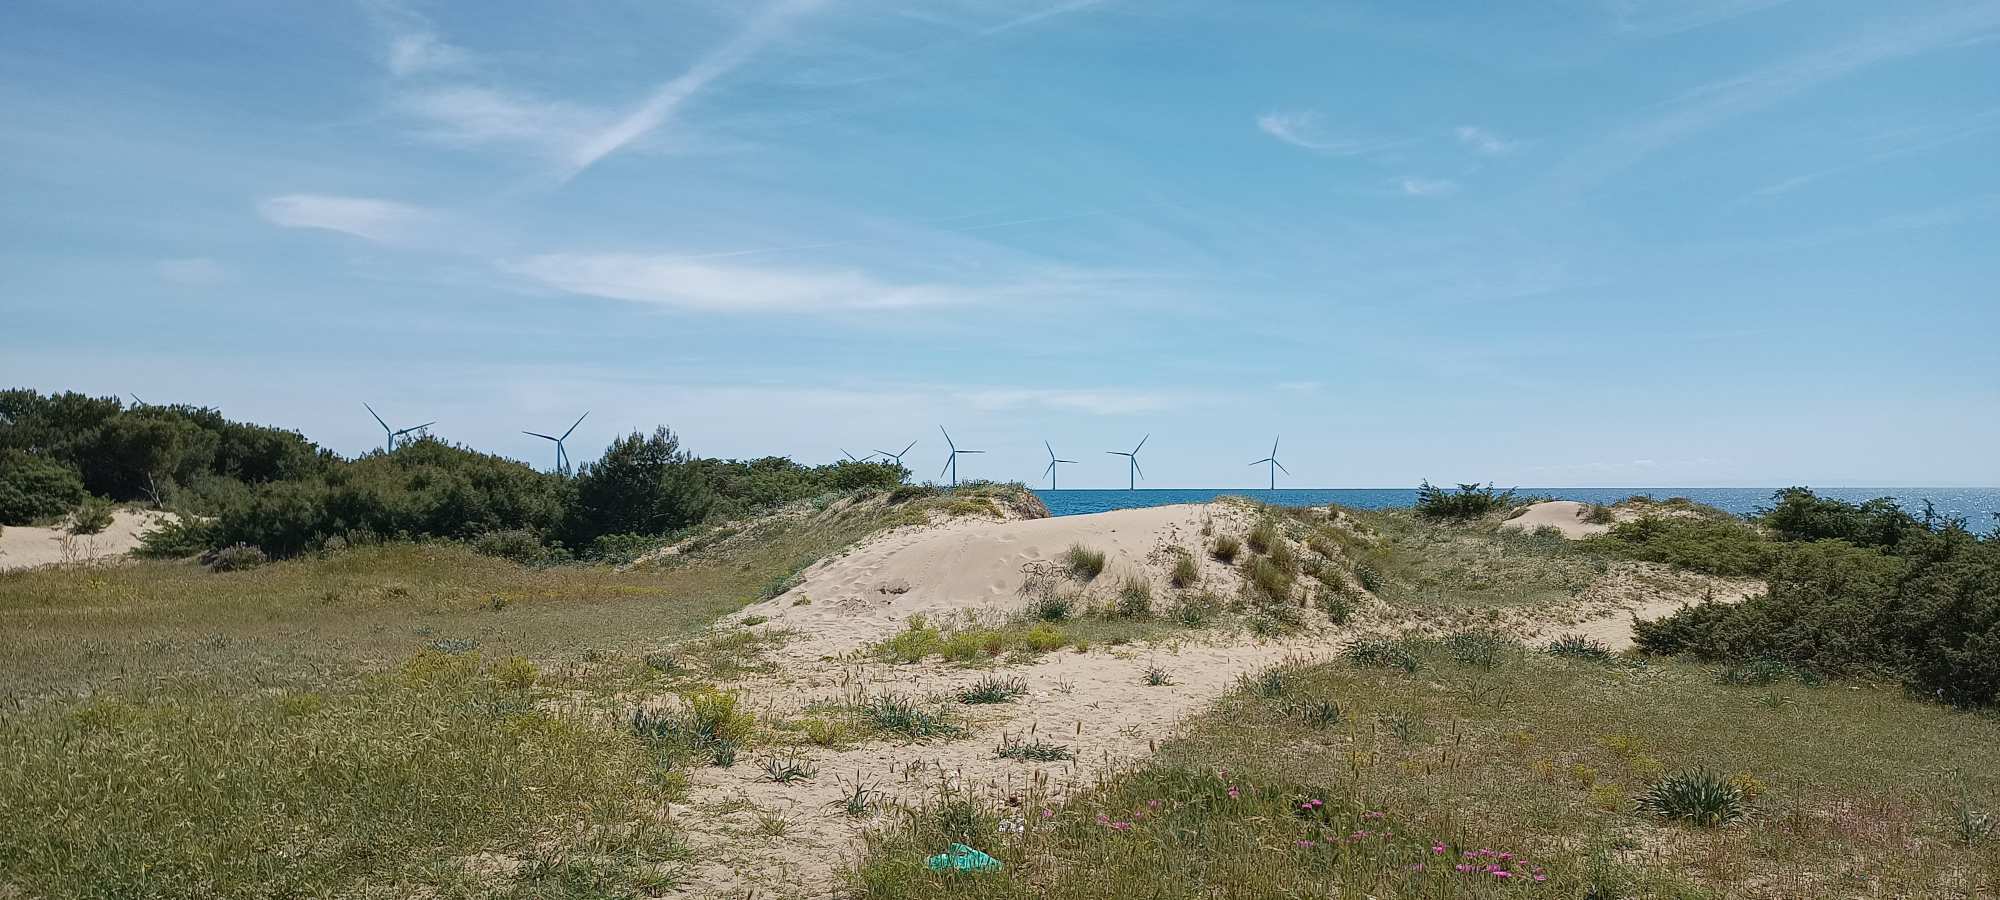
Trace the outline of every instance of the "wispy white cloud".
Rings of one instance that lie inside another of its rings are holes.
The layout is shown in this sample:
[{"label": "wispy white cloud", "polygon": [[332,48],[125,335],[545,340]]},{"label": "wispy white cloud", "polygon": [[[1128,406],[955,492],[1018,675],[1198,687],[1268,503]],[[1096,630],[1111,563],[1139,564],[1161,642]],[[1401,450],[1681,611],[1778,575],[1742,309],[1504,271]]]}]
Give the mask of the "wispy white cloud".
[{"label": "wispy white cloud", "polygon": [[954,398],[981,411],[994,412],[1026,408],[1038,408],[1098,415],[1125,415],[1159,411],[1175,406],[1175,399],[1161,393],[1114,389],[985,388],[962,391]]},{"label": "wispy white cloud", "polygon": [[1845,43],[1801,55],[1735,77],[1703,85],[1669,102],[1661,113],[1616,130],[1605,139],[1580,151],[1562,168],[1558,179],[1573,188],[1589,187],[1670,146],[1734,118],[1763,109],[1870,66],[1960,44],[1970,38],[2000,30],[2000,3],[1982,2],[1953,4],[1945,12],[1932,12],[1934,5],[1919,6],[1926,14],[1867,29],[1862,36]]},{"label": "wispy white cloud", "polygon": [[749,61],[760,50],[778,36],[795,20],[823,4],[824,0],[780,0],[753,19],[742,31],[676,78],[660,86],[641,105],[605,127],[579,136],[567,153],[559,177],[563,182],[572,179],[598,162],[667,123],[685,103],[716,81]]},{"label": "wispy white cloud", "polygon": [[503,270],[550,288],[568,293],[700,311],[752,313],[756,312],[861,309],[895,309],[968,303],[976,299],[978,292],[947,284],[890,281],[857,269],[774,268],[719,264],[680,256],[604,253],[550,253],[502,263]]},{"label": "wispy white cloud", "polygon": [[1321,115],[1314,111],[1274,111],[1257,116],[1256,124],[1260,131],[1278,140],[1299,147],[1321,153],[1344,156],[1358,155],[1386,148],[1399,142],[1356,139],[1335,135],[1324,126]]},{"label": "wispy white cloud", "polygon": [[1404,194],[1411,196],[1426,197],[1446,196],[1455,193],[1459,187],[1456,182],[1446,179],[1434,179],[1411,176],[1406,176],[1398,180],[1399,185]]},{"label": "wispy white cloud", "polygon": [[1457,128],[1454,133],[1459,142],[1483,154],[1496,155],[1508,153],[1517,147],[1518,142],[1509,140],[1479,126],[1465,125]]},{"label": "wispy white cloud", "polygon": [[382,243],[405,243],[420,239],[438,223],[438,215],[422,208],[384,199],[315,194],[289,194],[267,198],[258,202],[257,209],[261,216],[272,223],[284,227],[330,230]]},{"label": "wispy white cloud", "polygon": [[212,258],[202,257],[190,257],[162,260],[156,264],[155,271],[162,280],[176,284],[195,287],[212,286],[225,283],[230,280],[231,274],[227,267]]},{"label": "wispy white cloud", "polygon": [[391,73],[399,77],[406,77],[420,73],[457,68],[465,64],[470,57],[463,49],[441,41],[435,34],[428,32],[411,32],[394,36],[390,43],[387,64]]},{"label": "wispy white cloud", "polygon": [[459,68],[471,62],[471,55],[464,49],[445,42],[438,35],[429,19],[392,0],[368,0],[363,5],[388,38],[384,63],[391,74],[399,78]]},{"label": "wispy white cloud", "polygon": [[981,30],[979,34],[983,36],[990,36],[1035,24],[1048,19],[1102,5],[1109,0],[1069,0],[1041,10],[1021,15]]},{"label": "wispy white cloud", "polygon": [[559,156],[568,151],[578,136],[602,128],[610,117],[602,112],[566,103],[479,86],[453,85],[406,92],[393,101],[394,109],[419,123],[423,136],[451,144],[513,143],[523,145],[536,152]]}]

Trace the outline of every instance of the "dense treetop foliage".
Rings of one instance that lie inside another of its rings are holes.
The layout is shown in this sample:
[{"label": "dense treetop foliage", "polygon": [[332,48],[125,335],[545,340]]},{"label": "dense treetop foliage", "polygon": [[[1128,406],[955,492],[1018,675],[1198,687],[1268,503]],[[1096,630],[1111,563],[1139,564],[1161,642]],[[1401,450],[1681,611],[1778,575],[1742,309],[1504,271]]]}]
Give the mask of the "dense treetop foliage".
[{"label": "dense treetop foliage", "polygon": [[544,472],[514,460],[431,438],[414,439],[349,460],[322,449],[296,432],[228,420],[215,410],[188,406],[126,405],[116,398],[11,390],[0,393],[0,524],[21,524],[63,516],[89,496],[167,506],[185,515],[184,525],[161,532],[149,545],[155,553],[180,556],[244,543],[279,558],[341,542],[427,537],[465,539],[503,530],[580,553],[613,536],[669,534],[706,521],[743,516],[801,499],[862,488],[898,486],[907,472],[892,464],[848,462],[808,467],[778,456],[745,461],[696,458],[681,449],[678,437],[665,427],[616,439],[598,461],[582,465],[572,478]]}]

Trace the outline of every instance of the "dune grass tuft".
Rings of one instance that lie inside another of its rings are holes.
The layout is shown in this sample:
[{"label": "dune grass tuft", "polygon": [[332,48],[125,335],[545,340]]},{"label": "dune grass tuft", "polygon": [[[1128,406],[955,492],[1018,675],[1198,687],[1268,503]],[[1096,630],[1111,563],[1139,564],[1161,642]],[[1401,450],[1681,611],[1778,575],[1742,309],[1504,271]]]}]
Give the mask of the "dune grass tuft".
[{"label": "dune grass tuft", "polygon": [[1073,544],[1065,553],[1063,559],[1068,572],[1075,579],[1087,582],[1092,580],[1102,573],[1106,564],[1106,555],[1101,551],[1095,550],[1082,544]]}]

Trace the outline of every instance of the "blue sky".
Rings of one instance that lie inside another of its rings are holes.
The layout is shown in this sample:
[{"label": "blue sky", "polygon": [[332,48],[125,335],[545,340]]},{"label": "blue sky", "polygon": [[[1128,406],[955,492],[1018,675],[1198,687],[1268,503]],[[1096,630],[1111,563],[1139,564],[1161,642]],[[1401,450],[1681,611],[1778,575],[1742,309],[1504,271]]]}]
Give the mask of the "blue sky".
[{"label": "blue sky", "polygon": [[1035,479],[1046,438],[1069,458],[1065,486],[1123,486],[1123,460],[1105,454],[1153,434],[1142,459],[1152,487],[1254,485],[1274,433],[1295,486],[1406,486],[1421,478],[1544,485],[1995,484],[2000,419],[2000,2],[1574,1],[1522,4],[1038,0],[529,3],[81,3],[13,0],[0,20],[0,383],[216,405],[235,416],[286,425],[351,454],[381,439],[361,400],[403,425],[436,418],[440,435],[547,465],[547,446],[517,431],[556,429],[589,408],[572,453],[588,459],[618,431],[670,423],[698,453],[825,458],[919,440],[910,465],[927,478],[943,463],[939,423],[972,448],[963,476]]}]

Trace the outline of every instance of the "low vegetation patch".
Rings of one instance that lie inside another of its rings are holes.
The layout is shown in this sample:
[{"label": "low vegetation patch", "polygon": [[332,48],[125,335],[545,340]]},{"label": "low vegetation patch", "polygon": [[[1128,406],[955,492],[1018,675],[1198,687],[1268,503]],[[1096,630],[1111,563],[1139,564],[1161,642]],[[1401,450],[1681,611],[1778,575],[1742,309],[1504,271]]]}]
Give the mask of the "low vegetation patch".
[{"label": "low vegetation patch", "polygon": [[1230,535],[1218,535],[1211,545],[1211,554],[1216,560],[1225,564],[1233,564],[1242,551],[1242,541],[1234,536]]},{"label": "low vegetation patch", "polygon": [[1492,484],[1462,483],[1454,490],[1436,487],[1426,480],[1420,484],[1414,510],[1419,517],[1436,520],[1463,521],[1481,518],[1501,511],[1515,504],[1514,490],[1497,491]]},{"label": "low vegetation patch", "polygon": [[969,705],[1005,703],[1027,694],[1029,689],[1024,678],[997,675],[987,675],[959,689],[956,694],[958,701]]},{"label": "low vegetation patch", "polygon": [[[1986,807],[1973,798],[2000,795],[2000,761],[1983,749],[2000,737],[2000,720],[1962,715],[1876,689],[1808,692],[1774,707],[1714,681],[1702,667],[1669,661],[1648,668],[1581,666],[1477,636],[1454,641],[1448,636],[1383,642],[1417,661],[1414,666],[1307,664],[1252,678],[1144,762],[1060,803],[1027,792],[1008,802],[955,797],[916,809],[900,826],[870,838],[869,853],[848,877],[853,894],[871,900],[1044,897],[1081,900],[1129,895],[1134,884],[1161,898],[1326,896],[1326,892],[1408,900],[1442,897],[1741,897],[1979,895],[2000,886],[2000,848],[1988,837],[1969,844],[1960,825]],[[922,858],[968,833],[1005,868],[976,878],[931,873]],[[1501,647],[1490,663],[1474,646]],[[1964,780],[1940,784],[1939,771]]]},{"label": "low vegetation patch", "polygon": [[1070,576],[1078,580],[1087,582],[1093,580],[1105,569],[1106,557],[1104,553],[1081,544],[1074,544],[1066,551],[1063,559]]}]

